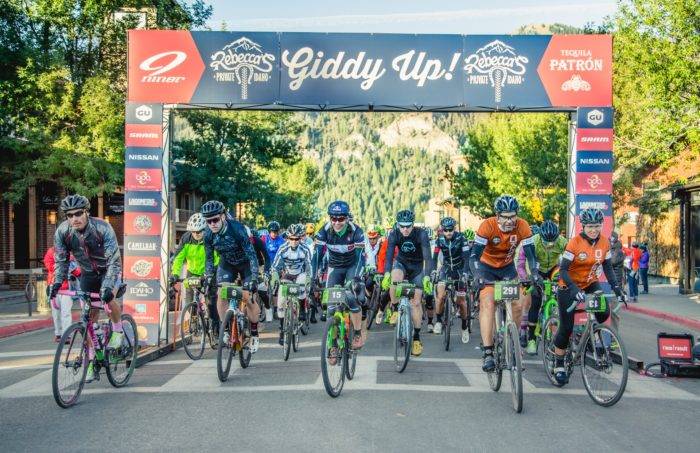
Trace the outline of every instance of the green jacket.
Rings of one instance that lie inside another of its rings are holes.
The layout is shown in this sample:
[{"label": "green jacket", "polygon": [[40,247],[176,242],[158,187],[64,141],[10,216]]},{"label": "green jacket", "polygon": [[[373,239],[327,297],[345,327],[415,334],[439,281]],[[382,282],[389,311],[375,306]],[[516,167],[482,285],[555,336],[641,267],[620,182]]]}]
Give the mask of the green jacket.
[{"label": "green jacket", "polygon": [[[545,247],[544,242],[539,234],[533,236],[533,240],[535,251],[535,256],[539,266],[539,270],[544,273],[551,271],[554,267],[558,265],[560,257],[564,251],[568,242],[566,238],[559,236],[551,247]],[[522,248],[520,246],[516,253],[516,268],[520,277],[524,277],[529,271]]]},{"label": "green jacket", "polygon": [[[196,242],[192,237],[190,232],[186,232],[183,236],[179,245],[175,252],[172,265],[172,275],[182,278],[182,272],[183,264],[186,263],[188,272],[193,275],[200,276],[204,274],[205,270],[205,249],[203,241]],[[214,264],[218,266],[219,256],[215,251],[214,258]]]}]

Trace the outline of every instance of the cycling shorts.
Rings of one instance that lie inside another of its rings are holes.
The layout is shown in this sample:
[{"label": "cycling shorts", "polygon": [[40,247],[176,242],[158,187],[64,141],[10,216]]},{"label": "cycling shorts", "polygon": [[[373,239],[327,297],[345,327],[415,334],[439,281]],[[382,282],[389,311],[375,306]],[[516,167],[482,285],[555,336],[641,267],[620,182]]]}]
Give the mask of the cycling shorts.
[{"label": "cycling shorts", "polygon": [[517,271],[513,262],[501,268],[492,267],[480,261],[475,277],[483,280],[484,284],[492,284],[497,281],[516,280],[518,277]]},{"label": "cycling shorts", "polygon": [[[346,283],[352,281],[356,275],[356,265],[348,268],[337,268],[329,267],[326,282],[326,289],[335,286],[345,286]],[[361,312],[361,307],[358,300],[361,296],[364,300],[364,291],[358,291],[362,294],[354,294],[353,291],[348,291],[348,305],[351,312],[356,313]]]},{"label": "cycling shorts", "polygon": [[403,279],[410,282],[418,287],[422,290],[422,281],[424,276],[423,269],[423,263],[403,263],[397,260],[395,260],[392,266],[392,270],[398,269],[403,272]]}]

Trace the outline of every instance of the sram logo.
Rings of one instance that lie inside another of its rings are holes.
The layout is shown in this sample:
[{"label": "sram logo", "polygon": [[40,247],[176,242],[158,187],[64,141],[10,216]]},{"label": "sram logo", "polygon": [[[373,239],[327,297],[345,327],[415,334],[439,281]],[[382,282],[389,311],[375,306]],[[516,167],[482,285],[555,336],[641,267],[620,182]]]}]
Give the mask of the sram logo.
[{"label": "sram logo", "polygon": [[179,83],[185,80],[186,76],[176,75],[169,75],[168,72],[181,65],[187,58],[187,53],[180,51],[166,51],[152,56],[144,60],[140,63],[139,68],[144,71],[149,71],[149,74],[144,75],[141,79],[141,82],[150,83]]}]

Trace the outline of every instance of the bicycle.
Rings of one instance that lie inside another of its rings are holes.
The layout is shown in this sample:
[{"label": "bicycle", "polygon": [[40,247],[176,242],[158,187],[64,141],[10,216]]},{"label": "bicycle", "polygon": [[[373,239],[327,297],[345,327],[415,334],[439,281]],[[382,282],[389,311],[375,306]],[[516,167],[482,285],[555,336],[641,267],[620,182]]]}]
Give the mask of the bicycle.
[{"label": "bicycle", "polygon": [[284,309],[283,330],[283,357],[286,362],[289,357],[291,348],[296,352],[299,350],[299,332],[303,323],[300,323],[299,316],[301,307],[299,302],[298,295],[303,293],[305,289],[304,285],[297,284],[283,279],[278,286],[278,306]]},{"label": "bicycle", "polygon": [[498,281],[494,283],[495,323],[493,352],[494,350],[495,369],[487,373],[490,387],[495,392],[499,391],[501,385],[503,370],[509,370],[510,374],[512,401],[514,410],[518,413],[522,412],[523,404],[522,367],[522,358],[518,327],[512,318],[512,302],[519,300],[521,283],[517,281]]},{"label": "bicycle", "polygon": [[408,363],[411,353],[413,334],[414,329],[411,314],[411,309],[410,300],[414,297],[416,288],[415,285],[407,281],[403,281],[396,285],[396,296],[399,297],[397,322],[395,326],[394,345],[394,362],[396,371],[402,373],[405,369]]},{"label": "bicycle", "polygon": [[539,313],[537,322],[534,333],[536,345],[536,351],[538,350],[543,336],[547,336],[547,341],[551,342],[554,332],[543,328],[551,317],[558,317],[558,307],[556,297],[558,285],[556,281],[552,280],[544,280],[541,285],[538,285],[538,288],[532,287],[530,291],[538,290],[541,292],[543,300]]},{"label": "bicycle", "polygon": [[242,368],[248,368],[252,354],[249,347],[251,335],[250,328],[250,323],[245,314],[246,302],[242,300],[244,287],[229,283],[222,283],[218,285],[220,289],[219,297],[229,301],[229,306],[220,327],[217,351],[217,373],[220,381],[224,382],[228,379],[234,354],[238,353],[239,361]]},{"label": "bicycle", "polygon": [[[52,368],[52,388],[55,401],[61,408],[68,408],[76,404],[84,386],[89,362],[93,363],[94,380],[100,380],[100,370],[104,367],[109,383],[116,388],[125,386],[134,372],[137,360],[138,347],[137,326],[133,318],[128,314],[122,314],[123,338],[121,346],[117,349],[106,348],[112,331],[111,322],[93,323],[90,318],[92,310],[103,310],[109,315],[111,311],[108,304],[102,302],[99,294],[80,291],[61,290],[57,294],[70,296],[80,300],[82,310],[80,320],[69,327],[63,334],[56,351]],[[127,285],[122,285],[117,293],[116,298],[122,297]]]},{"label": "bicycle", "polygon": [[[445,282],[445,296],[443,308],[443,343],[446,351],[449,351],[451,338],[451,328],[454,318],[457,316],[458,312],[457,304],[455,303],[456,297],[456,290],[459,280],[447,279]],[[471,334],[471,327],[469,323],[468,327]]]},{"label": "bicycle", "polygon": [[188,278],[175,280],[175,282],[183,282],[184,286],[193,290],[194,294],[193,300],[185,305],[181,313],[180,324],[180,334],[184,350],[190,359],[197,360],[203,356],[204,351],[207,340],[214,351],[217,347],[218,341],[216,329],[210,315],[208,306],[206,302],[208,290],[204,277],[188,277]]},{"label": "bicycle", "polygon": [[[602,291],[596,291],[593,295],[587,295],[582,307],[575,301],[567,308],[567,312],[585,313],[585,325],[579,329],[575,329],[565,355],[565,365],[567,376],[571,376],[574,366],[580,366],[583,382],[589,397],[600,406],[609,407],[617,403],[625,392],[628,375],[628,359],[622,340],[614,328],[598,323],[595,317],[595,313],[603,313],[607,311],[607,301]],[[562,387],[554,377],[555,357],[553,343],[545,337],[543,343],[543,362],[545,373],[554,386]],[[558,326],[558,318],[550,318],[545,326],[545,331],[556,330]],[[596,383],[611,383],[612,389],[608,391],[601,390],[599,394]],[[619,383],[613,383],[614,376],[618,377]],[[556,323],[556,328],[551,324]],[[619,366],[615,367],[616,362]]]},{"label": "bicycle", "polygon": [[373,289],[369,301],[366,316],[366,330],[370,330],[374,322],[374,319],[378,311],[380,302],[381,294],[382,290],[381,289],[382,274],[377,273],[374,270],[369,276],[374,282]]},{"label": "bicycle", "polygon": [[351,381],[354,377],[358,351],[351,348],[354,337],[354,330],[350,318],[350,308],[348,302],[348,289],[337,285],[324,290],[321,301],[326,307],[329,314],[326,322],[322,341],[321,364],[322,374],[325,390],[332,398],[340,395],[346,378]]}]

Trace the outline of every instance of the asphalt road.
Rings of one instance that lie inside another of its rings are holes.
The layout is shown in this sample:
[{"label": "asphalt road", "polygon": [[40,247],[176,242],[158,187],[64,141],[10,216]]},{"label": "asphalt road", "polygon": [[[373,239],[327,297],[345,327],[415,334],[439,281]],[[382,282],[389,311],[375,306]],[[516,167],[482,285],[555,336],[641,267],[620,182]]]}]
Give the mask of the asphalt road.
[{"label": "asphalt road", "polygon": [[[356,379],[347,383],[340,398],[332,399],[325,393],[320,376],[320,325],[315,325],[310,335],[302,339],[302,349],[285,363],[274,332],[264,333],[263,346],[247,369],[235,368],[228,382],[221,384],[216,377],[214,352],[208,350],[202,360],[193,363],[180,350],[137,369],[128,387],[113,390],[105,379],[87,385],[78,405],[68,410],[59,409],[51,395],[49,366],[54,348],[50,329],[0,340],[0,436],[3,451],[95,451],[161,451],[166,450],[293,451],[483,451],[489,449],[505,451],[571,451],[606,449],[612,451],[697,451],[697,416],[700,411],[700,380],[658,379],[631,374],[624,398],[613,408],[600,408],[587,397],[578,369],[565,389],[554,388],[546,380],[539,357],[526,357],[524,413],[514,414],[506,378],[501,392],[492,393],[480,368],[477,331],[469,344],[461,345],[456,331],[451,352],[443,351],[441,338],[423,332],[424,354],[410,363],[402,375],[393,371],[391,331],[386,327],[373,332],[359,358]],[[680,332],[685,329],[630,313],[624,313],[622,335],[630,355],[649,361],[656,357],[656,332]]]}]

